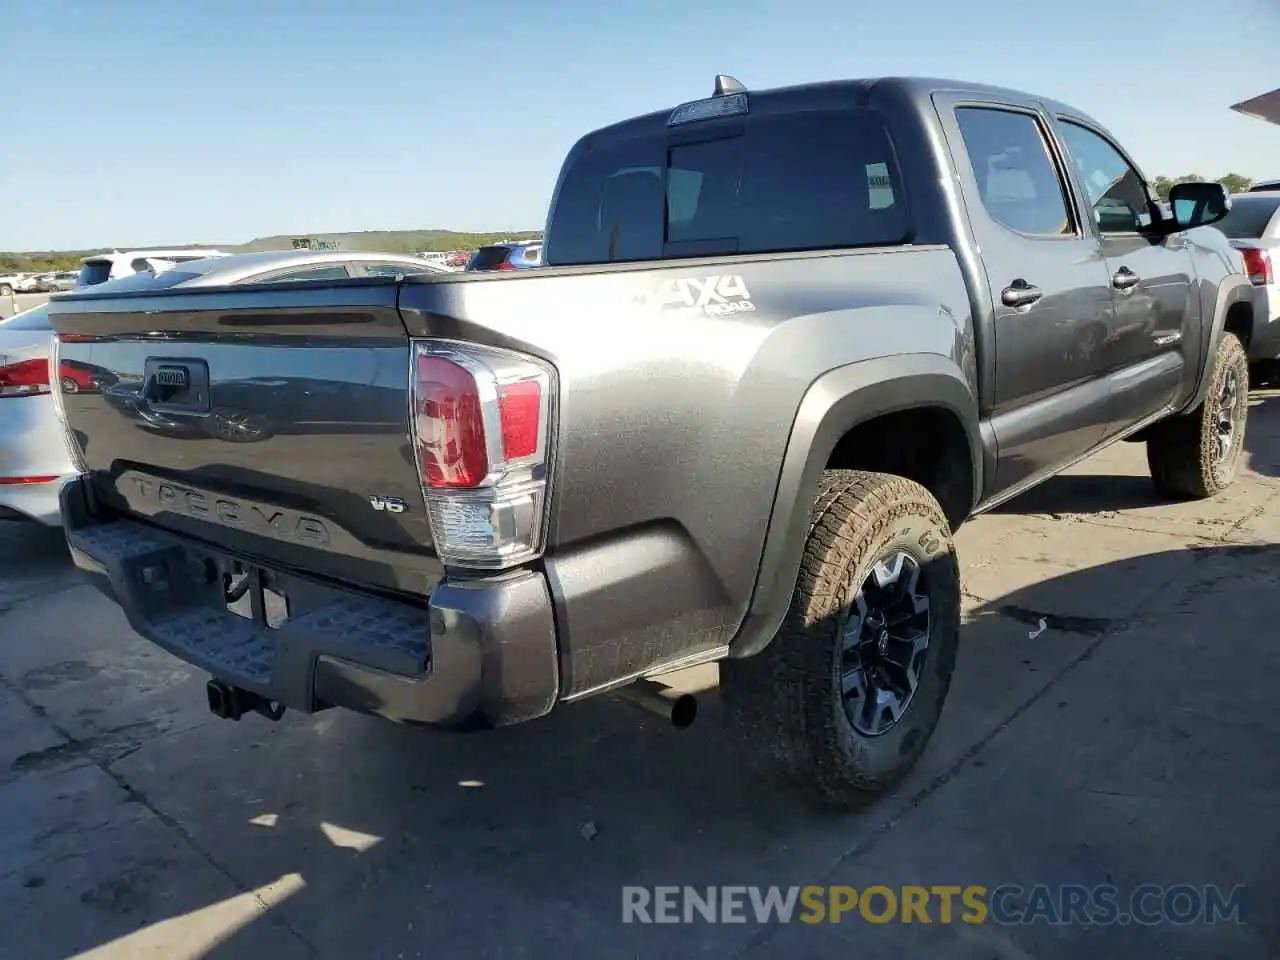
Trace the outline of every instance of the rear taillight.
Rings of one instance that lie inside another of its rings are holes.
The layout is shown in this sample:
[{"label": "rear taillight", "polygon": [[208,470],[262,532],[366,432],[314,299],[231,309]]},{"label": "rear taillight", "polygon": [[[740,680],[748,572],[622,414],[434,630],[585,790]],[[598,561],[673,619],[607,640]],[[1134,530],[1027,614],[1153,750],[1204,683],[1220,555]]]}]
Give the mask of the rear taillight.
[{"label": "rear taillight", "polygon": [[501,261],[493,267],[494,270],[503,271],[512,271],[518,269],[508,260]]},{"label": "rear taillight", "polygon": [[1240,252],[1243,256],[1246,272],[1254,285],[1267,285],[1273,283],[1273,269],[1270,255],[1268,251],[1255,248],[1242,248]]},{"label": "rear taillight", "polygon": [[531,357],[494,349],[432,341],[418,341],[413,350],[413,378],[414,442],[437,554],[447,564],[500,570],[536,558],[543,550],[554,377],[551,367]]},{"label": "rear taillight", "polygon": [[41,359],[6,362],[0,357],[0,398],[40,395],[51,393],[48,359]]}]

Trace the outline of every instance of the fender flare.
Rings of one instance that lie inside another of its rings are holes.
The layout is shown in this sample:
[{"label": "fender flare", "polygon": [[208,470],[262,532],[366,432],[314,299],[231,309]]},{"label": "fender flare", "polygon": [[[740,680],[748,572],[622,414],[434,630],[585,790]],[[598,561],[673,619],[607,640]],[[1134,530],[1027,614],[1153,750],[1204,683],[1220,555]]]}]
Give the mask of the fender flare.
[{"label": "fender flare", "polygon": [[973,475],[974,502],[981,497],[984,458],[976,399],[961,369],[949,358],[935,354],[908,354],[857,362],[828,371],[810,385],[799,405],[784,454],[752,596],[729,650],[732,657],[752,656],[765,648],[779,629],[790,606],[812,517],[812,507],[822,474],[839,439],[853,427],[885,414],[927,406],[943,407],[954,413],[966,432]]},{"label": "fender flare", "polygon": [[1254,287],[1244,274],[1228,274],[1217,286],[1212,321],[1205,333],[1204,347],[1195,390],[1190,401],[1178,413],[1185,413],[1196,409],[1203,403],[1209,387],[1209,371],[1225,329],[1227,315],[1232,306],[1239,302],[1253,302]]}]

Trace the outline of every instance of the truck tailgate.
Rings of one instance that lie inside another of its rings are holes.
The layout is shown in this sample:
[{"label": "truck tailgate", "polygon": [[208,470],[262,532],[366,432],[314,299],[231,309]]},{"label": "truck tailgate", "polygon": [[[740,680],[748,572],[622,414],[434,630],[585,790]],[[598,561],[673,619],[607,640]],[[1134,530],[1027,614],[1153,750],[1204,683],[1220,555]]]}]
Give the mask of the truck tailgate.
[{"label": "truck tailgate", "polygon": [[56,300],[50,314],[61,341],[60,356],[94,372],[94,387],[62,396],[67,422],[91,480],[92,491],[104,507],[275,565],[382,589],[426,594],[443,574],[434,551],[409,432],[409,341],[396,307],[397,287],[392,279],[333,283],[303,283]]}]

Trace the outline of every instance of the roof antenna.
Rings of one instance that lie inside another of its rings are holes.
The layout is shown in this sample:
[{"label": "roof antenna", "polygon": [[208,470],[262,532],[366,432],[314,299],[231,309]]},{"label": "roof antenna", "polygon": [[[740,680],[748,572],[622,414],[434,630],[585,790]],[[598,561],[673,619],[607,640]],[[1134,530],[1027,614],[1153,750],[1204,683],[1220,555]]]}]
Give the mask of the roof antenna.
[{"label": "roof antenna", "polygon": [[713,96],[719,97],[734,94],[746,93],[747,89],[739,80],[727,75],[717,75],[715,79],[714,91]]}]

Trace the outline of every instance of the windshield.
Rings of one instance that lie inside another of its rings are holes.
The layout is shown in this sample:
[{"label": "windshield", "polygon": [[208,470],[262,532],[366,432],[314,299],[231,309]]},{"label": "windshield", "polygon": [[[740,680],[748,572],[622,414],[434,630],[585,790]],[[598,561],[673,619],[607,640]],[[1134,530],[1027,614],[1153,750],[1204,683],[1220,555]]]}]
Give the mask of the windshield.
[{"label": "windshield", "polygon": [[1257,197],[1237,196],[1232,199],[1232,206],[1224,218],[1215,225],[1230,239],[1259,239],[1268,233],[1268,226],[1280,205],[1280,196]]},{"label": "windshield", "polygon": [[7,330],[51,330],[52,326],[49,320],[49,311],[47,305],[42,305],[0,321],[0,328]]}]

